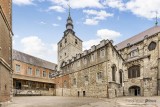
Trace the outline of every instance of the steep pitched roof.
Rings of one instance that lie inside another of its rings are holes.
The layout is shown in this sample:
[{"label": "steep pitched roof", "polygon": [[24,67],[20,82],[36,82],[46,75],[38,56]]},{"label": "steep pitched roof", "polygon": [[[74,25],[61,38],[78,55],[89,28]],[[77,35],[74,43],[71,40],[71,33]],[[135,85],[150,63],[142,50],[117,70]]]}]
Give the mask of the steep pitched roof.
[{"label": "steep pitched roof", "polygon": [[148,29],[130,38],[116,45],[116,49],[119,50],[124,48],[128,46],[127,45],[129,42],[130,44],[131,45],[143,40],[147,34],[148,38],[149,37],[155,34],[160,32],[160,26],[155,26],[153,27]]},{"label": "steep pitched roof", "polygon": [[57,65],[51,62],[46,61],[42,59],[36,57],[23,53],[16,50],[13,50],[12,55],[13,60],[21,61],[22,62],[37,66],[49,69],[51,70],[55,70],[55,69]]}]

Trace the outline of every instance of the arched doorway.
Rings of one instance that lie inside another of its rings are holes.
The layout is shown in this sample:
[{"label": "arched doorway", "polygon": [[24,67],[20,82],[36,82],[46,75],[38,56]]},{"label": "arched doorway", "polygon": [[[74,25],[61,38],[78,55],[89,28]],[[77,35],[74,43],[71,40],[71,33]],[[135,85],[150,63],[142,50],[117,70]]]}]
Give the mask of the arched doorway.
[{"label": "arched doorway", "polygon": [[129,94],[132,96],[140,96],[140,87],[138,86],[131,86],[129,89]]}]

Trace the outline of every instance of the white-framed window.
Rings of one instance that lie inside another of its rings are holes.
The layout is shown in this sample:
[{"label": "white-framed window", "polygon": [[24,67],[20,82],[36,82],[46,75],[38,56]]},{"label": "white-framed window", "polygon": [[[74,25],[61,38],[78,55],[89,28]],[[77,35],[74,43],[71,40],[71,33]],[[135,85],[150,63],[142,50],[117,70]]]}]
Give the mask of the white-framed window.
[{"label": "white-framed window", "polygon": [[20,65],[16,64],[16,72],[20,72]]},{"label": "white-framed window", "polygon": [[106,50],[102,49],[100,51],[100,57],[104,57],[105,55],[105,51]]},{"label": "white-framed window", "polygon": [[36,76],[39,77],[40,77],[40,70],[38,69],[36,69]]},{"label": "white-framed window", "polygon": [[51,72],[49,72],[48,77],[51,78],[52,78]]},{"label": "white-framed window", "polygon": [[32,75],[32,68],[30,67],[28,67],[27,73],[28,75]]},{"label": "white-framed window", "polygon": [[46,71],[43,71],[43,77],[46,77],[47,75]]}]

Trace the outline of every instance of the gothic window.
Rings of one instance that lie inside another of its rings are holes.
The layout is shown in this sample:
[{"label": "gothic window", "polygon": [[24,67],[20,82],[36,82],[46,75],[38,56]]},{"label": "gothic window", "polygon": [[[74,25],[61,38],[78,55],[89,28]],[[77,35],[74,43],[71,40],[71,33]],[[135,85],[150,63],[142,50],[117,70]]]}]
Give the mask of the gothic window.
[{"label": "gothic window", "polygon": [[88,59],[84,58],[84,64],[87,64],[87,60]]},{"label": "gothic window", "polygon": [[100,51],[100,56],[103,57],[105,56],[105,51],[106,50],[102,49]]},{"label": "gothic window", "polygon": [[73,81],[73,85],[76,85],[76,78],[74,78]]},{"label": "gothic window", "polygon": [[149,45],[148,48],[149,51],[151,51],[155,49],[156,47],[156,43],[152,41]]},{"label": "gothic window", "polygon": [[65,38],[65,43],[67,43],[67,38]]},{"label": "gothic window", "polygon": [[112,81],[115,81],[115,76],[116,70],[116,66],[115,63],[112,67]]},{"label": "gothic window", "polygon": [[16,64],[16,72],[20,72],[20,65]]},{"label": "gothic window", "polygon": [[78,44],[77,39],[75,39],[75,44]]},{"label": "gothic window", "polygon": [[102,72],[98,72],[97,74],[97,78],[98,80],[102,79]]},{"label": "gothic window", "polygon": [[83,77],[85,78],[85,81],[88,81],[88,76]]},{"label": "gothic window", "polygon": [[65,79],[64,84],[64,88],[68,87],[67,86],[67,81]]},{"label": "gothic window", "polygon": [[128,69],[128,78],[133,78],[140,77],[140,66],[136,65],[133,66]]},{"label": "gothic window", "polygon": [[122,79],[123,75],[122,77],[123,71],[121,69],[119,72],[119,78],[121,86],[122,86],[123,78]]},{"label": "gothic window", "polygon": [[95,56],[94,52],[92,55],[91,53],[91,61],[94,61],[95,57]]},{"label": "gothic window", "polygon": [[62,43],[60,43],[60,47],[62,47]]}]

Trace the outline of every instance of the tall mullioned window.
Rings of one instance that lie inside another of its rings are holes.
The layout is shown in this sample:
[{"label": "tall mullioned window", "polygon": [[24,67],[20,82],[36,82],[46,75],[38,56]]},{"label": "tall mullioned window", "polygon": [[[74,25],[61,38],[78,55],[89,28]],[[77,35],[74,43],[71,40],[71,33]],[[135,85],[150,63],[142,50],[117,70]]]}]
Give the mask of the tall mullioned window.
[{"label": "tall mullioned window", "polygon": [[133,66],[128,69],[128,78],[135,78],[140,77],[140,66],[136,65]]},{"label": "tall mullioned window", "polygon": [[20,65],[16,64],[16,72],[20,72]]},{"label": "tall mullioned window", "polygon": [[113,65],[112,68],[112,81],[115,81],[116,80],[116,76],[115,78],[116,74],[115,76],[116,70],[116,65]]}]

